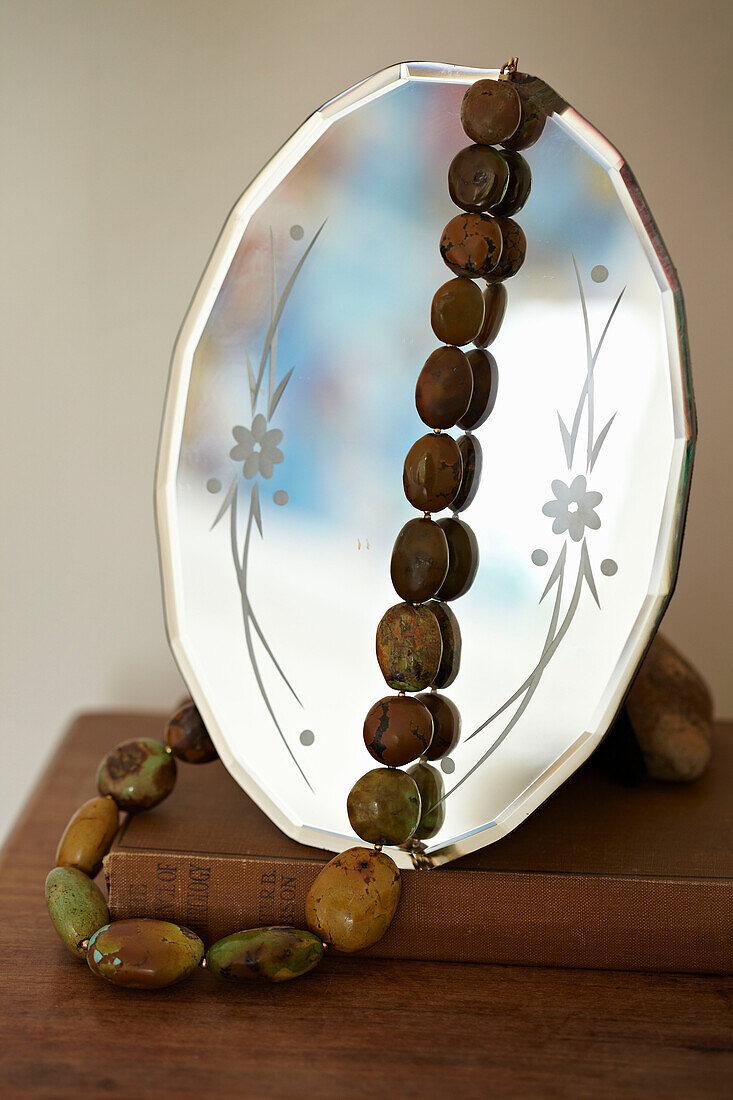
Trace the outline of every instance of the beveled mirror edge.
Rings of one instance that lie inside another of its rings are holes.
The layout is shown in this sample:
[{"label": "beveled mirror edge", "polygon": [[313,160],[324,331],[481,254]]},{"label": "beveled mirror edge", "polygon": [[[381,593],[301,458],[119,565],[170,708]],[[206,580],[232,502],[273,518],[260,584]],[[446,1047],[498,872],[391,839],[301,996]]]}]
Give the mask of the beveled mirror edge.
[{"label": "beveled mirror edge", "polygon": [[[195,351],[225,276],[253,213],[293,166],[335,120],[408,80],[449,81],[467,84],[482,76],[496,75],[497,69],[477,69],[421,62],[406,62],[383,69],[323,105],[294,132],[244,191],[227,218],[197,286],[175,342],[166,391],[155,475],[155,516],[166,634],[175,660],[228,771],[253,800],[286,835],[303,844],[336,852],[355,843],[351,836],[323,832],[296,821],[262,780],[256,779],[234,759],[208,705],[204,681],[191,658],[183,626],[179,560],[174,549],[177,531],[176,478],[187,393]],[[586,731],[519,795],[496,822],[489,823],[438,849],[426,851],[427,863],[438,866],[496,841],[520,824],[585,761],[603,738],[618,711],[664,613],[675,584],[688,501],[696,428],[683,300],[678,277],[638,184],[620,153],[588,121],[545,84],[555,117],[586,145],[607,170],[631,219],[637,222],[637,234],[654,266],[665,304],[665,328],[671,364],[676,441],[664,509],[673,518],[666,535],[660,533],[648,594],[618,662],[617,688],[601,706],[596,731]],[[414,866],[410,853],[392,849],[388,850],[402,868]]]}]

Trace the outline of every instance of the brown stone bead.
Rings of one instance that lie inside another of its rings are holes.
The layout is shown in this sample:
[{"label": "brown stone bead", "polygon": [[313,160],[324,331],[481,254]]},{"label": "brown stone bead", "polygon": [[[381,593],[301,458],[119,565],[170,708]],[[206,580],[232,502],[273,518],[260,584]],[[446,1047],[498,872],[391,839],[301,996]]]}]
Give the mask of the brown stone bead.
[{"label": "brown stone bead", "polygon": [[191,701],[181,706],[169,721],[165,736],[165,742],[177,758],[187,763],[196,764],[207,763],[217,759],[218,755],[197,708]]},{"label": "brown stone bead", "polygon": [[465,413],[470,402],[473,386],[473,376],[465,353],[455,346],[445,346],[437,349],[428,357],[418,378],[415,393],[415,402],[419,416],[428,427],[443,429],[452,427]]},{"label": "brown stone bead", "polygon": [[413,761],[425,754],[429,747],[433,736],[433,723],[430,711],[413,697],[403,696],[388,696],[381,699],[370,708],[365,720],[363,730],[364,741],[368,751],[378,762],[389,767],[400,767]]},{"label": "brown stone bead", "polygon": [[[58,846],[55,862],[56,866],[74,867],[93,879],[102,867],[102,859],[107,853],[118,827],[119,813],[116,803],[109,797],[96,797],[85,802],[70,819]],[[447,564],[447,542],[446,544],[446,566]]]},{"label": "brown stone bead", "polygon": [[477,81],[467,89],[462,101],[460,113],[461,121],[464,131],[471,140],[482,145],[497,145],[511,137],[517,129],[521,120],[521,105],[518,92],[511,82],[496,79],[484,78]]},{"label": "brown stone bead", "polygon": [[522,266],[526,256],[527,242],[524,232],[516,221],[507,217],[500,217],[495,220],[500,227],[503,240],[503,246],[500,260],[494,269],[486,278],[491,281],[503,280],[515,276]]},{"label": "brown stone bead", "polygon": [[90,939],[86,958],[92,972],[115,985],[136,989],[160,989],[179,982],[194,972],[204,956],[204,944],[196,934],[187,928],[165,920],[139,918],[116,921],[99,929]]},{"label": "brown stone bead", "polygon": [[456,616],[448,605],[437,600],[433,600],[427,605],[433,613],[438,622],[443,647],[438,671],[432,682],[432,686],[436,688],[445,688],[451,685],[457,677],[460,667],[460,663],[462,643],[460,628]]},{"label": "brown stone bead", "polygon": [[439,670],[442,651],[442,638],[438,621],[428,605],[414,606],[404,603],[392,607],[384,614],[377,628],[376,641],[376,651],[378,663],[386,682],[393,690],[414,692],[423,690],[433,682]]},{"label": "brown stone bead", "polygon": [[474,341],[475,347],[483,349],[491,345],[499,333],[507,307],[507,291],[502,282],[488,284],[484,292],[484,321],[481,329]]},{"label": "brown stone bead", "polygon": [[509,168],[509,179],[505,195],[491,213],[495,216],[505,216],[513,217],[523,208],[530,194],[532,178],[531,171],[526,160],[517,152],[505,150],[503,154]]},{"label": "brown stone bead", "polygon": [[428,692],[415,697],[429,709],[433,718],[434,729],[433,738],[428,752],[424,754],[427,760],[436,760],[451,752],[457,746],[460,736],[460,714],[455,704],[448,698],[436,692]]},{"label": "brown stone bead", "polygon": [[444,229],[440,244],[441,256],[448,267],[457,275],[474,279],[487,277],[496,266],[500,259],[502,248],[502,233],[492,218],[486,215],[462,213],[450,220]]},{"label": "brown stone bead", "polygon": [[547,116],[545,112],[539,105],[538,100],[535,95],[541,82],[526,74],[516,74],[512,82],[519,95],[521,107],[521,116],[520,125],[512,136],[502,143],[506,149],[513,151],[524,150],[535,144],[543,133]]},{"label": "brown stone bead", "polygon": [[489,416],[495,405],[498,388],[498,369],[493,354],[480,349],[473,349],[467,356],[473,372],[474,380],[474,385],[471,402],[466,413],[457,424],[465,431],[472,431],[481,426]]},{"label": "brown stone bead", "polygon": [[451,506],[453,512],[458,513],[469,507],[475,498],[480,480],[482,465],[482,451],[478,440],[472,435],[463,435],[457,441],[463,460],[463,474],[460,488]]},{"label": "brown stone bead", "polygon": [[438,600],[443,601],[455,600],[467,592],[474,581],[478,566],[479,556],[477,540],[471,528],[463,521],[453,518],[446,518],[438,521],[445,533],[449,548],[449,566],[445,581],[436,595]]},{"label": "brown stone bead", "polygon": [[509,173],[508,167],[501,153],[490,146],[474,144],[460,151],[451,162],[448,175],[448,184],[450,196],[454,203],[466,211],[476,213],[488,213],[503,197],[508,183]]},{"label": "brown stone bead", "polygon": [[421,603],[433,597],[445,579],[448,566],[448,548],[444,533],[434,520],[426,518],[416,518],[404,525],[396,538],[391,561],[391,578],[397,594],[408,603]]},{"label": "brown stone bead", "polygon": [[449,506],[458,492],[462,474],[462,461],[460,451],[455,440],[449,435],[432,433],[422,437],[412,446],[405,459],[403,474],[403,487],[408,501],[416,508],[424,512],[441,511]]},{"label": "brown stone bead", "polygon": [[355,847],[339,854],[324,867],[314,881],[306,897],[305,906],[306,923],[312,932],[339,952],[350,953],[370,947],[385,934],[397,909],[401,891],[401,876],[396,865],[386,854],[361,847]]},{"label": "brown stone bead", "polygon": [[431,308],[431,325],[437,338],[447,344],[462,346],[472,342],[481,329],[484,316],[484,300],[480,288],[472,280],[465,278],[456,278],[446,282],[437,290],[433,298]]},{"label": "brown stone bead", "polygon": [[174,787],[176,778],[176,762],[172,754],[167,752],[163,744],[153,739],[142,738],[124,742],[108,753],[101,763],[97,775],[97,784],[100,795],[110,795],[121,809],[133,813],[152,808],[168,796]]},{"label": "brown stone bead", "polygon": [[413,834],[419,822],[421,808],[419,792],[414,782],[406,772],[390,768],[377,768],[363,775],[352,788],[347,799],[347,810],[350,823],[358,836],[370,843],[397,846],[406,842]]}]

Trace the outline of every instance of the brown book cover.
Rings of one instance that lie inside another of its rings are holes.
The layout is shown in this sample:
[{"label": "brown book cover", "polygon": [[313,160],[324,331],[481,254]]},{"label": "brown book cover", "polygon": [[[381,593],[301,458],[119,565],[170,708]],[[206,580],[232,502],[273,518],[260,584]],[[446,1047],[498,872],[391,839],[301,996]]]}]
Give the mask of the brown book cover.
[{"label": "brown book cover", "polygon": [[[730,727],[717,727],[711,770],[695,784],[642,783],[624,787],[596,755],[516,831],[485,849],[438,869],[403,871],[403,899],[388,934],[366,954],[382,957],[576,967],[725,973],[733,971],[733,738]],[[181,766],[175,795],[153,811],[127,820],[105,864],[113,919],[134,916],[166,917],[193,927],[208,943],[236,930],[267,923],[303,924],[305,893],[330,854],[297,844],[279,831],[217,762],[206,766]],[[156,735],[147,727],[140,736]]]}]

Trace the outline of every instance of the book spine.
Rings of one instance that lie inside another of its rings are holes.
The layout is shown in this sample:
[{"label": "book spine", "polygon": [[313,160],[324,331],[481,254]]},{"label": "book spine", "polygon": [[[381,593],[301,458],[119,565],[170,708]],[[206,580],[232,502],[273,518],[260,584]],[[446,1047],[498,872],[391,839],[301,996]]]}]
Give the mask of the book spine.
[{"label": "book spine", "polygon": [[[377,957],[601,969],[733,973],[733,883],[727,880],[654,877],[439,870],[403,872],[403,897],[389,932],[365,954]],[[139,916],[169,919],[192,928],[209,944],[236,930],[267,924],[291,924],[304,927],[305,896],[324,863],[312,861],[113,850],[104,860],[113,920]]]}]

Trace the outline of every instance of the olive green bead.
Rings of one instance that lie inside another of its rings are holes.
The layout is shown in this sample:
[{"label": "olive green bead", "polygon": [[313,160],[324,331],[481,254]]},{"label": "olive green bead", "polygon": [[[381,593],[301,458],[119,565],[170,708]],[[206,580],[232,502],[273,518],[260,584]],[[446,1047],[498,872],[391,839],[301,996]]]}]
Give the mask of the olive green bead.
[{"label": "olive green bead", "polygon": [[287,926],[257,927],[232,934],[214,943],[206,952],[206,965],[214,976],[227,980],[264,980],[272,982],[282,982],[302,976],[317,966],[323,957],[324,951],[322,940],[310,932]]},{"label": "olive green bead", "polygon": [[104,896],[97,886],[86,874],[74,867],[56,867],[49,872],[45,884],[46,903],[51,920],[60,938],[69,951],[77,957],[83,959],[86,953],[82,943],[92,937],[94,933],[109,921],[109,913]]},{"label": "olive green bead", "polygon": [[447,604],[433,599],[426,606],[432,611],[438,623],[440,631],[442,644],[442,654],[437,672],[430,685],[436,688],[444,688],[453,683],[459,673],[462,645],[462,641],[460,629],[456,616]]},{"label": "olive green bead", "polygon": [[421,814],[420,821],[414,835],[415,840],[426,840],[435,836],[443,825],[445,818],[445,803],[441,801],[445,788],[440,772],[432,766],[426,763],[421,762],[409,767],[408,773],[417,785],[421,799]]},{"label": "olive green bead", "polygon": [[163,988],[181,981],[192,973],[204,957],[204,945],[200,938],[190,930],[169,921],[138,918],[116,921],[98,930],[90,940],[87,952],[88,964],[93,973],[115,985],[129,988],[152,989]]},{"label": "olive green bead", "polygon": [[325,866],[313,883],[307,895],[305,906],[307,924],[311,931],[339,952],[351,953],[370,947],[384,936],[395,914],[401,896],[401,878],[399,870],[393,860],[383,853],[360,847],[354,847],[338,855]]},{"label": "olive green bead", "polygon": [[97,783],[100,794],[111,796],[120,808],[129,812],[135,812],[152,808],[168,796],[175,785],[176,773],[176,763],[172,754],[168,752],[162,743],[151,739],[138,739],[121,743],[104,758],[100,765],[97,776]]},{"label": "olive green bead", "polygon": [[419,822],[421,806],[418,787],[407,773],[393,768],[377,768],[364,774],[352,788],[347,798],[347,812],[352,828],[361,839],[373,844],[399,846],[411,838]]},{"label": "olive green bead", "polygon": [[56,866],[74,867],[93,878],[101,868],[103,858],[107,853],[118,827],[119,813],[116,803],[110,797],[96,797],[85,802],[74,814],[67,825],[56,852]]},{"label": "olive green bead", "polygon": [[442,651],[442,642],[439,624],[435,616],[427,605],[415,606],[403,603],[394,606],[385,613],[378,626],[376,636],[376,653],[379,666],[388,685],[396,691],[421,691],[432,683],[439,669]]}]

